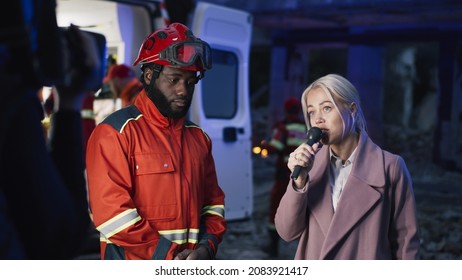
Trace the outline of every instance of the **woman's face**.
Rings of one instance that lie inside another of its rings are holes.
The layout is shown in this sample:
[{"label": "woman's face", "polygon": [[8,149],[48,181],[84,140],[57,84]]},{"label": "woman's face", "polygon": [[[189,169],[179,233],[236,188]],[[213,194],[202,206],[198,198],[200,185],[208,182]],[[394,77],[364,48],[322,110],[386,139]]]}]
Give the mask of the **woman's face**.
[{"label": "woman's face", "polygon": [[337,110],[333,101],[323,89],[318,87],[318,88],[311,89],[307,96],[307,112],[305,112],[309,117],[310,125],[319,128],[323,131],[323,135],[321,143],[327,145],[333,145],[340,144],[342,140],[346,137],[345,133],[350,130],[350,129],[353,124],[352,118],[348,111],[341,106],[338,108],[341,113]]}]

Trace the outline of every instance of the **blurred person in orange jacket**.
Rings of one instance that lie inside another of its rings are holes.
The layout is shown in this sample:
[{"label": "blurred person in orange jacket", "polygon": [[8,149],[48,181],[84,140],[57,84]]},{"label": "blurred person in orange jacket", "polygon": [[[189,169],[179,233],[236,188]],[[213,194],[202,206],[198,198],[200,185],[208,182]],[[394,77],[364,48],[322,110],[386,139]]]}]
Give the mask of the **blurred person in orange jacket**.
[{"label": "blurred person in orange jacket", "polygon": [[136,76],[135,71],[128,66],[124,64],[117,64],[119,65],[114,65],[109,68],[108,73],[104,80],[109,86],[112,92],[116,98],[120,98],[122,102],[122,107],[125,107],[133,103],[136,97],[143,87],[140,81]]},{"label": "blurred person in orange jacket", "polygon": [[196,84],[212,66],[209,45],[195,36],[187,27],[179,23],[172,23],[166,27],[160,28],[146,38],[133,65],[141,64],[143,90],[139,93],[133,104],[112,113],[97,126],[90,137],[87,148],[87,169],[90,207],[95,225],[100,234],[101,259],[213,259],[226,230],[226,222],[224,216],[224,194],[218,183],[212,151],[211,139],[201,128],[186,119]]},{"label": "blurred person in orange jacket", "polygon": [[277,154],[274,182],[271,190],[268,220],[268,230],[270,241],[265,250],[272,258],[276,258],[279,253],[279,242],[280,238],[275,228],[274,219],[280,200],[284,194],[287,186],[287,183],[290,178],[290,171],[287,167],[287,163],[290,153],[298,147],[302,143],[306,141],[306,134],[307,132],[305,123],[301,115],[301,104],[300,100],[294,97],[288,97],[284,103],[284,118],[276,123],[273,127],[271,138],[267,141],[262,141],[262,148],[267,149],[269,154]]}]

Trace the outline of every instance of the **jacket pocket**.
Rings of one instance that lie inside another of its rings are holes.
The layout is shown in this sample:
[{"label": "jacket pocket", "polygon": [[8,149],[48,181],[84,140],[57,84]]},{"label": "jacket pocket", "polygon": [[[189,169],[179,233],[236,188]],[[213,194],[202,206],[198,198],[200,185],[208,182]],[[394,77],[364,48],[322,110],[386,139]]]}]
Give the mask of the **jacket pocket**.
[{"label": "jacket pocket", "polygon": [[134,156],[135,172],[136,175],[143,175],[161,173],[173,172],[174,170],[173,162],[170,154],[166,153],[154,153],[150,154],[140,154]]},{"label": "jacket pocket", "polygon": [[169,153],[150,153],[146,154],[137,154],[133,156],[135,180],[134,184],[136,187],[133,191],[132,195],[141,216],[147,220],[156,221],[170,221],[176,218],[178,214],[178,203],[177,183],[175,181],[174,167],[172,157]]}]

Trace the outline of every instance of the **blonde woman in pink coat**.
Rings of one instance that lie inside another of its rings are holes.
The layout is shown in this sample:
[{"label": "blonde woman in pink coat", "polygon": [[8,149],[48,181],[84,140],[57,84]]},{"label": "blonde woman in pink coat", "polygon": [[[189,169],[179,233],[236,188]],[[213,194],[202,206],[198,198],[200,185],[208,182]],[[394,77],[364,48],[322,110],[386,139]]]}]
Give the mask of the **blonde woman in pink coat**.
[{"label": "blonde woman in pink coat", "polygon": [[302,167],[297,179],[290,179],[286,192],[281,201],[275,217],[275,225],[280,236],[286,241],[298,240],[298,247],[294,259],[419,259],[419,249],[420,245],[415,202],[411,178],[404,161],[401,157],[381,149],[367,136],[365,119],[360,106],[359,94],[353,85],[346,79],[336,74],[329,74],[313,82],[304,92],[301,99],[307,128],[318,127],[324,132],[320,142],[310,146],[304,143],[291,153],[287,166],[293,172],[297,165]]}]

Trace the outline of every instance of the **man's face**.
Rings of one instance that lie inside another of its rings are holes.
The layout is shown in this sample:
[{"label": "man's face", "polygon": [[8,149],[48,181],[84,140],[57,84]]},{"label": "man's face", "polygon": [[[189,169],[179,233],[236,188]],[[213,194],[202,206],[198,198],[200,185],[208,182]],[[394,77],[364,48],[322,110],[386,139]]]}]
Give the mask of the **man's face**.
[{"label": "man's face", "polygon": [[166,66],[164,66],[158,78],[150,82],[154,82],[154,86],[149,88],[148,95],[155,104],[159,110],[164,116],[172,118],[180,118],[186,115],[190,107],[197,78],[195,71],[188,71]]}]

